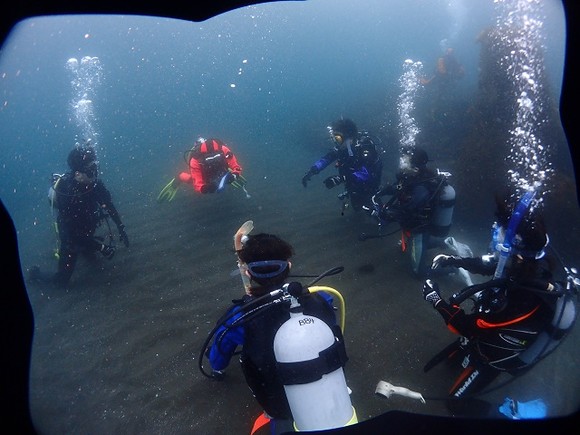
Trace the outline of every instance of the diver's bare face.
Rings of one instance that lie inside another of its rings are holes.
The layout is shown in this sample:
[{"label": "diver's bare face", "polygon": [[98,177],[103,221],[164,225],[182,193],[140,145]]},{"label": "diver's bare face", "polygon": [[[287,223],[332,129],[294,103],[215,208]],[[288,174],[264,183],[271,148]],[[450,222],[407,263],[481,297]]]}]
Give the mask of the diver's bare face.
[{"label": "diver's bare face", "polygon": [[77,171],[75,171],[74,178],[76,182],[83,184],[89,184],[94,182],[96,177],[92,177],[83,172]]}]

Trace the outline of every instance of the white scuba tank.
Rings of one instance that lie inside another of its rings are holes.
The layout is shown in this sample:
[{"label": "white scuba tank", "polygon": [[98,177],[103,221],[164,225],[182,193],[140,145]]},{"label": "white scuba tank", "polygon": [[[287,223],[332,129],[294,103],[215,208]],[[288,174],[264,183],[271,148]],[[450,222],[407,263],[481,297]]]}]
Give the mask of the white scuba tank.
[{"label": "white scuba tank", "polygon": [[442,187],[438,200],[437,199],[431,220],[432,235],[440,237],[445,237],[448,235],[452,222],[453,215],[456,195],[455,190],[452,186],[448,184]]},{"label": "white scuba tank", "polygon": [[551,352],[561,341],[566,332],[570,330],[575,323],[576,315],[576,306],[573,298],[569,295],[563,295],[558,298],[556,302],[555,311],[551,324],[551,328],[550,332],[542,331],[531,346],[519,355],[519,358],[526,363],[529,364],[536,362],[537,360]]},{"label": "white scuba tank", "polygon": [[[341,427],[357,422],[356,414],[351,402],[344,374],[343,368],[339,367],[330,373],[324,374],[317,380],[307,383],[284,384],[284,387],[294,421],[295,429],[299,431],[322,430]],[[317,359],[320,353],[334,344],[336,339],[330,327],[319,318],[301,313],[291,312],[290,317],[277,331],[274,341],[274,351],[276,359],[279,363],[300,363]]]}]

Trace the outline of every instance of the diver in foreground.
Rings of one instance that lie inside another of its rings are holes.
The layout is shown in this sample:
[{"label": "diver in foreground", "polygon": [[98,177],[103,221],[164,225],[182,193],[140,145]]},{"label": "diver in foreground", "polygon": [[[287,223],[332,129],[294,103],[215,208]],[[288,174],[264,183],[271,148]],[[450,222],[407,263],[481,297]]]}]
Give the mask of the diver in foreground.
[{"label": "diver in foreground", "polygon": [[[254,235],[247,234],[253,229],[253,223],[249,220],[237,231],[234,241],[246,294],[233,303],[209,335],[200,355],[200,369],[204,375],[219,381],[224,380],[225,371],[237,349],[241,345],[240,363],[247,383],[264,412],[255,422],[252,434],[268,426],[271,434],[276,434],[294,430],[313,430],[334,428],[356,423],[356,414],[351,404],[343,370],[347,359],[341,327],[337,323],[331,294],[335,294],[342,302],[341,294],[329,287],[316,287],[304,288],[297,281],[285,285],[291,266],[292,246],[275,235],[262,233]],[[211,374],[206,373],[201,365],[204,356],[208,357],[212,369]]]},{"label": "diver in foreground", "polygon": [[[494,276],[490,281],[470,286],[455,294],[448,301],[442,300],[437,282],[427,278],[423,286],[423,296],[442,317],[450,330],[461,337],[437,355],[423,369],[428,371],[443,360],[458,362],[464,369],[449,390],[448,406],[453,413],[480,416],[485,415],[489,410],[482,409],[482,401],[468,400],[480,393],[503,371],[515,376],[524,373],[557,347],[574,325],[576,316],[576,303],[580,282],[574,269],[565,268],[566,281],[557,281],[554,276],[556,261],[547,251],[549,240],[543,219],[537,212],[529,209],[535,192],[527,192],[517,204],[498,198],[493,237],[490,248],[493,253],[479,258],[465,258],[440,254],[433,259],[432,268],[461,267],[473,273]],[[471,312],[467,314],[460,305],[468,299],[472,302]]]}]

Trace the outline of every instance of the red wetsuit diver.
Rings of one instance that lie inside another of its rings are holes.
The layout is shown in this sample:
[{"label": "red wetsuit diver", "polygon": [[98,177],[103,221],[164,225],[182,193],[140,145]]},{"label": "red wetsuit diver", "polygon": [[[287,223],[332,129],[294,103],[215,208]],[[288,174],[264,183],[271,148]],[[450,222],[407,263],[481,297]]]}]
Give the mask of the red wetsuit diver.
[{"label": "red wetsuit diver", "polygon": [[227,184],[244,188],[245,180],[242,176],[242,169],[233,152],[221,140],[213,138],[207,139],[199,138],[191,149],[185,153],[184,158],[188,164],[189,172],[180,172],[177,177],[171,180],[159,194],[158,201],[172,201],[180,184],[191,184],[196,192],[203,194],[213,193],[222,191]]}]

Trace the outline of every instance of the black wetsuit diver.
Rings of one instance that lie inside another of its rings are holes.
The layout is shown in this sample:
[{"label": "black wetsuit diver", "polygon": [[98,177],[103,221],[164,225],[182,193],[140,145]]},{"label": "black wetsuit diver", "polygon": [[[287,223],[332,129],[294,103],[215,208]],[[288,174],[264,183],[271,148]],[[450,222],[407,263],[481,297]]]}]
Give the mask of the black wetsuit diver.
[{"label": "black wetsuit diver", "polygon": [[[502,372],[517,375],[524,373],[553,350],[572,327],[575,321],[577,291],[575,287],[555,280],[553,274],[555,260],[544,251],[549,239],[540,220],[534,219],[521,223],[516,236],[518,242],[511,255],[504,274],[487,282],[467,287],[446,301],[440,297],[437,283],[428,278],[424,283],[423,294],[426,301],[431,302],[450,330],[462,336],[429,362],[425,367],[426,372],[443,360],[455,361],[462,366],[462,372],[450,388],[448,405],[454,413],[465,414],[475,412],[480,416],[484,412],[481,401],[469,400],[482,391]],[[498,255],[488,255],[481,258],[464,258],[442,254],[434,257],[433,268],[460,267],[477,274],[492,275],[497,271]],[[467,314],[460,304],[467,300],[473,301],[471,312]],[[502,232],[507,226],[500,224],[493,227]]]},{"label": "black wetsuit diver", "polygon": [[347,195],[354,211],[359,211],[365,206],[370,208],[372,195],[376,192],[380,185],[383,165],[378,151],[374,142],[368,135],[358,132],[356,125],[349,119],[341,119],[332,123],[328,128],[332,140],[335,144],[334,148],[315,162],[302,178],[302,184],[306,187],[312,176],[318,174],[334,162],[338,171],[338,175],[327,177],[324,181],[325,186],[329,189],[344,183],[345,187],[345,193],[338,196],[344,200]]},{"label": "black wetsuit diver", "polygon": [[59,239],[58,260],[58,270],[54,275],[48,276],[40,271],[36,266],[30,269],[30,279],[53,284],[57,286],[66,286],[69,282],[75,268],[79,254],[91,255],[99,251],[106,258],[112,258],[115,252],[115,248],[111,240],[107,242],[103,239],[95,237],[95,232],[99,225],[108,217],[116,224],[120,239],[128,248],[129,241],[119,214],[112,201],[111,194],[102,181],[97,178],[98,171],[94,151],[90,148],[74,148],[69,155],[68,162],[72,170],[58,178],[53,186],[50,199],[54,208],[59,212],[56,221]]},{"label": "black wetsuit diver", "polygon": [[[447,180],[447,173],[436,172],[427,166],[428,154],[420,147],[406,147],[401,150],[400,170],[396,175],[395,182],[385,185],[372,197],[373,207],[372,214],[378,218],[380,226],[395,221],[401,226],[401,248],[403,252],[410,252],[412,270],[417,275],[424,278],[429,274],[430,262],[427,255],[428,250],[437,247],[445,247],[444,240],[450,231],[455,200],[455,192]],[[392,196],[385,204],[381,199],[382,196]]]}]

